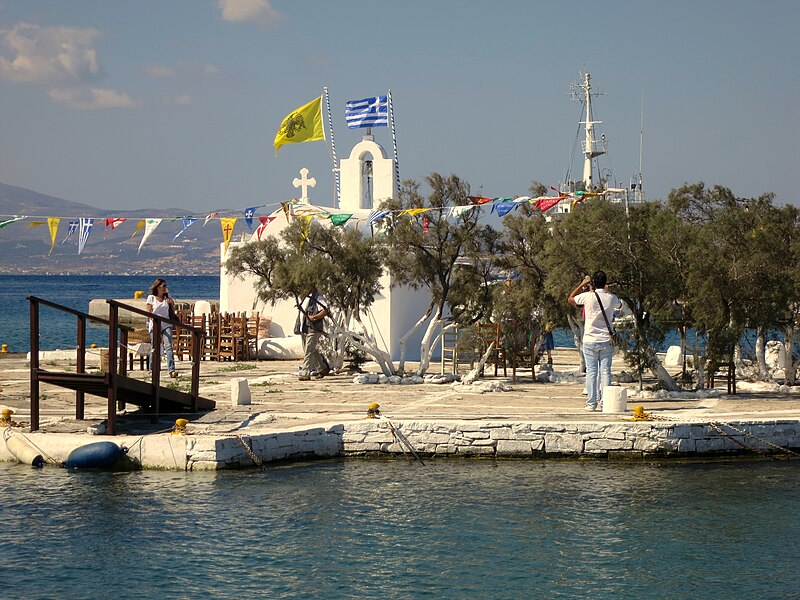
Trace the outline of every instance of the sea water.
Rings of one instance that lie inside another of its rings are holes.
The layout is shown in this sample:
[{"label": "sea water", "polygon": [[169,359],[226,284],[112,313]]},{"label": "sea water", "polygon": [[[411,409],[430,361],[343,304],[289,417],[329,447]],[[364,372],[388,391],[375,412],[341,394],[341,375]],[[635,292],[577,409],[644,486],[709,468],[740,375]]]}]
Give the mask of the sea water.
[{"label": "sea water", "polygon": [[[135,291],[144,291],[146,295],[156,277],[94,275],[90,276],[70,275],[0,275],[0,344],[7,344],[9,352],[28,352],[30,345],[30,304],[26,297],[35,296],[77,310],[88,313],[90,301],[94,299],[133,299]],[[48,307],[40,306],[40,350],[76,349],[77,331],[77,317]],[[219,276],[176,276],[166,277],[172,296],[179,300],[219,300]],[[95,343],[99,346],[108,346],[108,330],[105,326],[93,325],[89,323],[87,327],[87,344]]]},{"label": "sea water", "polygon": [[557,460],[537,461],[432,460],[423,465],[402,460],[347,459],[234,472],[71,472],[53,467],[36,470],[17,464],[0,463],[0,573],[3,598],[462,598],[800,598],[800,461],[623,463]]}]

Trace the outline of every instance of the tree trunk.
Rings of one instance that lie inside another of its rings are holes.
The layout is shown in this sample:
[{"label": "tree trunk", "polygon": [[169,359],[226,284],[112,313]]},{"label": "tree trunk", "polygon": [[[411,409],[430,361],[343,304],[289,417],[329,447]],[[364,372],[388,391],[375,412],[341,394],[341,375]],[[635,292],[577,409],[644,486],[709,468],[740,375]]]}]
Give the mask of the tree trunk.
[{"label": "tree trunk", "polygon": [[769,376],[769,369],[766,363],[765,352],[766,348],[765,341],[765,329],[762,325],[757,328],[757,335],[755,349],[755,355],[758,366],[759,375],[759,379],[763,381],[767,380]]},{"label": "tree trunk", "polygon": [[424,314],[407,333],[403,335],[399,342],[400,352],[400,356],[398,368],[398,372],[403,373],[405,369],[405,359],[408,340],[430,317],[433,311],[434,305],[431,303]]},{"label": "tree trunk", "polygon": [[463,384],[471,384],[478,378],[483,371],[485,365],[495,346],[495,342],[492,341],[474,369],[470,370],[461,380]]},{"label": "tree trunk", "polygon": [[425,374],[430,365],[431,357],[431,341],[437,332],[437,328],[441,327],[442,323],[441,314],[441,309],[437,309],[436,313],[429,323],[428,327],[422,339],[420,351],[420,364],[415,374],[421,376]]},{"label": "tree trunk", "polygon": [[660,360],[654,351],[651,360],[651,371],[664,386],[667,391],[680,391],[680,387],[676,384],[674,380],[664,367]]},{"label": "tree trunk", "polygon": [[355,318],[354,321],[360,326],[360,332],[345,331],[345,335],[350,343],[358,349],[373,357],[380,367],[384,375],[389,376],[396,374],[392,363],[390,354],[379,347],[375,338],[367,332],[365,325],[359,319]]},{"label": "tree trunk", "polygon": [[784,348],[784,361],[785,383],[787,385],[795,385],[796,381],[796,374],[797,366],[795,363],[793,355],[794,337],[794,327],[793,323],[789,323],[784,329],[784,340],[783,344]]}]

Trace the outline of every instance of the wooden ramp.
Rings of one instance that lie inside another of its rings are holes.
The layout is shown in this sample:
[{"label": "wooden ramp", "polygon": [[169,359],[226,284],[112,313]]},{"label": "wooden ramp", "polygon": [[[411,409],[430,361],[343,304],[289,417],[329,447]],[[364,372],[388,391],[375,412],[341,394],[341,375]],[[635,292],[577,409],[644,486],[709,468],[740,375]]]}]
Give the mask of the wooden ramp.
[{"label": "wooden ramp", "polygon": [[[186,324],[149,313],[143,310],[108,299],[110,319],[106,320],[30,295],[30,351],[31,432],[39,429],[40,382],[74,390],[76,398],[76,419],[84,419],[84,400],[85,394],[106,398],[108,411],[107,426],[109,435],[116,434],[116,411],[124,409],[126,404],[131,404],[147,409],[155,422],[161,412],[192,412],[215,409],[215,402],[199,396],[200,352],[204,330],[191,327]],[[167,323],[188,332],[192,339],[192,365],[190,385],[190,392],[184,392],[160,385],[160,360],[154,361],[152,383],[127,376],[126,359],[128,349],[127,338],[131,328],[118,323],[118,313],[120,308],[152,318],[154,334],[153,354],[161,357],[161,326]],[[41,368],[39,358],[40,304],[75,315],[77,319],[76,362],[76,372],[51,371]],[[86,330],[87,320],[108,326],[108,372],[86,373]]]},{"label": "wooden ramp", "polygon": [[[200,397],[195,398],[189,393],[161,386],[157,388],[152,383],[125,376],[114,377],[116,385],[116,399],[119,404],[132,404],[155,412],[173,412],[211,410],[215,409],[215,401]],[[39,369],[37,375],[39,382],[51,384],[98,397],[108,398],[109,389],[112,385],[111,377],[106,373],[79,373],[50,371]],[[159,407],[155,407],[157,395]]]}]

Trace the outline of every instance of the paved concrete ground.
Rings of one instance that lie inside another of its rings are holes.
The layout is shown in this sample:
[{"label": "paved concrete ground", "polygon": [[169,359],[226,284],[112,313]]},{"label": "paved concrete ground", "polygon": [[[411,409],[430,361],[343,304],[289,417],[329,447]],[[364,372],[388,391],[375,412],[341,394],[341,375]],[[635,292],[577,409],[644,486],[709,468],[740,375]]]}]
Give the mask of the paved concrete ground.
[{"label": "paved concrete ground", "polygon": [[[298,361],[260,361],[233,363],[202,362],[200,394],[217,402],[217,410],[191,418],[196,431],[210,433],[281,430],[293,427],[363,418],[370,403],[378,402],[384,415],[394,419],[502,419],[544,422],[613,421],[629,416],[585,412],[582,381],[574,383],[533,383],[529,369],[518,370],[517,383],[511,383],[510,369],[507,377],[484,377],[480,382],[505,382],[512,390],[481,393],[469,387],[449,384],[393,385],[368,385],[353,383],[353,374],[333,374],[323,379],[303,382],[297,380]],[[663,417],[681,420],[718,421],[800,419],[800,394],[743,391],[734,396],[722,395],[710,398],[652,399],[628,399],[628,409],[637,404]],[[85,431],[88,425],[101,422],[105,417],[106,399],[86,396],[86,421],[74,421],[74,393],[57,387],[41,385],[41,423],[43,431]],[[14,421],[28,421],[30,416],[29,365],[23,354],[1,354],[0,359],[0,403],[15,410]],[[153,425],[132,410],[118,419],[119,432],[132,434],[169,427],[179,415],[163,415],[160,423]],[[231,379],[248,378],[253,404],[242,407],[231,407]],[[577,352],[571,349],[558,349],[553,353],[555,372],[577,372],[579,362]],[[180,377],[175,384],[188,391],[191,364],[178,362]],[[70,368],[66,363],[43,365],[48,369]],[[625,367],[618,357],[614,366],[615,375]],[[626,384],[630,394],[638,390],[638,384]],[[436,364],[429,372],[438,374],[440,365]],[[133,376],[144,377],[144,372],[134,371]],[[487,366],[487,373],[493,376],[493,369]],[[718,389],[723,390],[725,382],[719,382]]]}]

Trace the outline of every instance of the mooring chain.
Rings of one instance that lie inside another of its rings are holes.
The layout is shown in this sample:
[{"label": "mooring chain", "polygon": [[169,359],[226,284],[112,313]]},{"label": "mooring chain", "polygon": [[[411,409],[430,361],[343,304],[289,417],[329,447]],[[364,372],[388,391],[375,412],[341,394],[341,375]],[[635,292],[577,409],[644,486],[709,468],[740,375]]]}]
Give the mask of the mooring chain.
[{"label": "mooring chain", "polygon": [[[797,452],[786,447],[781,446],[741,429],[739,429],[729,423],[721,423],[731,429],[742,435],[753,438],[765,444],[774,448],[793,455],[800,456],[800,453]],[[711,422],[712,426],[714,425],[714,422]]]},{"label": "mooring chain", "polygon": [[257,466],[261,469],[265,468],[263,461],[259,458],[248,444],[244,440],[241,435],[235,435],[236,439],[238,439],[241,444],[244,448],[250,458],[254,463]]},{"label": "mooring chain", "polygon": [[[764,444],[782,452],[800,457],[800,453],[785,447],[776,444],[768,440],[742,429],[736,427],[729,423],[720,421],[709,421],[709,426],[735,443],[748,450],[763,454],[767,453],[762,449],[751,447],[741,442],[730,435],[720,428],[721,425],[729,428],[743,436],[752,438]],[[648,419],[662,421],[679,423],[696,424],[695,420],[671,417],[649,413],[645,413]]]}]

